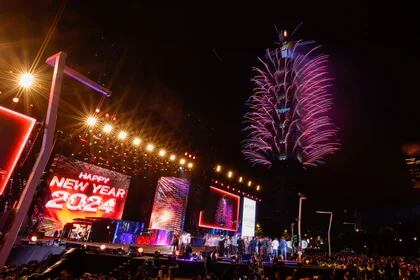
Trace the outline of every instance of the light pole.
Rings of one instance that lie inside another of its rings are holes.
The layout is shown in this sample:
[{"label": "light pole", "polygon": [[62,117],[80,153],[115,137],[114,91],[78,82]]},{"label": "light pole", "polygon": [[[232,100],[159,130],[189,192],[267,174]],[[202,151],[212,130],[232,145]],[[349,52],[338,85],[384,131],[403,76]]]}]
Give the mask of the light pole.
[{"label": "light pole", "polygon": [[354,227],[354,231],[358,232],[357,224],[356,223],[348,222],[343,222],[343,224],[348,225],[353,225]]},{"label": "light pole", "polygon": [[332,224],[333,212],[329,211],[316,211],[316,213],[321,214],[326,214],[330,215],[330,218],[328,230],[328,247],[329,257],[331,257],[331,236],[330,238],[331,228]]},{"label": "light pole", "polygon": [[91,88],[94,90],[107,96],[111,95],[112,92],[74,70],[65,65],[66,53],[62,52],[58,52],[46,60],[46,63],[54,67],[53,75],[49,97],[47,112],[45,121],[43,137],[41,149],[20,197],[18,205],[15,209],[15,213],[9,229],[6,234],[3,245],[0,249],[0,267],[4,266],[16,240],[17,236],[29,209],[35,192],[52,152],[53,148],[54,138],[57,116],[58,107],[62,88],[62,81],[65,74]]},{"label": "light pole", "polygon": [[301,259],[302,251],[301,232],[301,220],[302,204],[304,199],[308,199],[303,195],[304,194],[298,193],[299,197],[299,203],[298,220],[298,256],[298,260],[300,260]]},{"label": "light pole", "polygon": [[291,241],[292,241],[291,244],[292,250],[291,254],[293,257],[295,252],[294,247],[294,227],[295,223],[293,221],[291,224],[291,238],[292,236]]}]

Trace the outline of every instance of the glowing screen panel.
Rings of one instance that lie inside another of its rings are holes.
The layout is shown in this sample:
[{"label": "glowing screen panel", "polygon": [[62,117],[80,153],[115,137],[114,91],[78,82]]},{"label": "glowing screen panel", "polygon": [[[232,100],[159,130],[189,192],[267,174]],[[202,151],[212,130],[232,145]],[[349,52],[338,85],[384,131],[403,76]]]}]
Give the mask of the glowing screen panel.
[{"label": "glowing screen panel", "polygon": [[209,194],[207,198],[207,203],[206,208],[200,211],[199,220],[199,225],[200,227],[224,230],[231,231],[237,231],[238,229],[239,212],[240,202],[240,197],[236,195],[214,187],[210,185],[210,190]]},{"label": "glowing screen panel", "polygon": [[0,195],[2,194],[12,173],[32,130],[36,120],[26,116],[8,109],[0,106]]},{"label": "glowing screen panel", "polygon": [[183,178],[171,177],[161,177],[158,182],[153,205],[149,229],[155,229],[177,231],[182,231],[185,218],[188,194],[189,190],[189,181]]},{"label": "glowing screen panel", "polygon": [[243,204],[242,226],[242,236],[254,237],[255,233],[255,227],[256,207],[256,201],[244,197]]},{"label": "glowing screen panel", "polygon": [[99,167],[95,165],[58,155],[54,159],[51,167],[52,171],[49,182],[49,195],[47,203],[45,205],[45,217],[42,228],[47,236],[54,234],[54,230],[61,230],[65,224],[76,218],[94,217],[98,217],[114,219],[121,219],[127,195],[131,177],[120,173]]}]

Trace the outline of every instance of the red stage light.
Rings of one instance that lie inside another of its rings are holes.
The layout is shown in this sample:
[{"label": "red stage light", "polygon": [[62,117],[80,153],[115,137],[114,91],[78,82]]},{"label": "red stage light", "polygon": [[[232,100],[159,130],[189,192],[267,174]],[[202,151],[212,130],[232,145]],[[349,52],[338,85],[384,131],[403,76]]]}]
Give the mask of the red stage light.
[{"label": "red stage light", "polygon": [[8,131],[1,133],[0,146],[0,195],[2,194],[11,176],[31,132],[36,121],[34,119],[0,106],[0,131]]}]

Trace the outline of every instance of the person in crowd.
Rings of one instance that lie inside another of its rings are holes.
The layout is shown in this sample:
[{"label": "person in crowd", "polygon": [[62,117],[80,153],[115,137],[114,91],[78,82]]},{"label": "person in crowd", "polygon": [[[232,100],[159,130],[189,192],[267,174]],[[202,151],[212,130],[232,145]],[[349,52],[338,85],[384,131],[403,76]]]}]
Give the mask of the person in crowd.
[{"label": "person in crowd", "polygon": [[287,260],[287,243],[284,237],[281,237],[281,240],[279,245],[280,247],[280,252],[283,260]]},{"label": "person in crowd", "polygon": [[232,253],[233,255],[237,255],[238,253],[238,234],[235,234],[232,238],[231,244],[232,248]]},{"label": "person in crowd", "polygon": [[272,247],[273,255],[275,259],[278,259],[279,256],[278,251],[280,243],[279,242],[277,238],[273,238],[275,239],[272,242]]}]

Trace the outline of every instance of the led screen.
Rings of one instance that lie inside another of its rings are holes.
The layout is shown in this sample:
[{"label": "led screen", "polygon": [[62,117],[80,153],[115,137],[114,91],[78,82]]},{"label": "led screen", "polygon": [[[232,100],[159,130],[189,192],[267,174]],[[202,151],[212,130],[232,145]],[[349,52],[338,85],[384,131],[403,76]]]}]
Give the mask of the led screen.
[{"label": "led screen", "polygon": [[180,231],[182,230],[186,212],[186,208],[189,189],[189,182],[185,179],[173,177],[161,177],[158,181],[158,183],[155,195],[150,222],[150,228],[163,230]]},{"label": "led screen", "polygon": [[214,187],[210,185],[210,191],[208,197],[205,199],[207,200],[206,207],[200,212],[199,219],[199,226],[201,227],[224,230],[231,231],[237,231],[238,229],[239,212],[240,202],[240,197],[236,195]]},{"label": "led screen", "polygon": [[26,116],[0,106],[0,195],[2,194],[26,143],[35,123],[35,120]]},{"label": "led screen", "polygon": [[255,233],[255,226],[256,206],[256,201],[244,197],[243,204],[242,225],[242,236],[254,237]]},{"label": "led screen", "polygon": [[45,207],[45,217],[43,221],[42,229],[47,236],[53,234],[57,230],[61,230],[65,224],[76,218],[93,217],[98,217],[114,219],[121,219],[130,182],[130,176],[106,169],[84,162],[57,155],[52,164],[52,173],[48,182],[49,189],[48,193],[49,197]]}]

